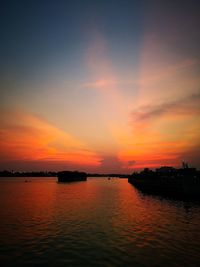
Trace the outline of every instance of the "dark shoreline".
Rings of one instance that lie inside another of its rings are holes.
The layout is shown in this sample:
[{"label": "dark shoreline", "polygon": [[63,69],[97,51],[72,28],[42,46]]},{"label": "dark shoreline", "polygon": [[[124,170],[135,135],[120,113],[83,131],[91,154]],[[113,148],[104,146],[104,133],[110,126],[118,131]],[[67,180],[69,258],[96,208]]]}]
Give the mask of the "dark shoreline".
[{"label": "dark shoreline", "polygon": [[200,172],[193,168],[186,167],[186,168],[177,169],[170,167],[162,167],[153,171],[148,169],[144,169],[141,173],[135,173],[128,178],[128,182],[133,185],[138,189],[147,194],[157,195],[165,197],[169,197],[188,200],[193,199],[200,199]]}]

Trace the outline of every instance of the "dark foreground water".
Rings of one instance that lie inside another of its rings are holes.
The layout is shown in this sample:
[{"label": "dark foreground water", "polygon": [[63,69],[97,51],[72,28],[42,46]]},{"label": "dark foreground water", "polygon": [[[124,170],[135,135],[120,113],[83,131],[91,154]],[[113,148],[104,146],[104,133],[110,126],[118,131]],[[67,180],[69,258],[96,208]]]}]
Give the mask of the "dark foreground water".
[{"label": "dark foreground water", "polygon": [[13,178],[11,179],[1,179],[0,184],[0,262],[1,266],[99,266],[164,266],[168,267],[175,266],[181,267],[185,266],[189,267],[200,266],[200,205],[196,203],[186,203],[179,201],[168,200],[140,194],[137,190],[124,179],[89,178],[87,182],[80,182],[68,184],[58,184],[54,178],[26,178],[32,182],[24,183],[25,178]]}]

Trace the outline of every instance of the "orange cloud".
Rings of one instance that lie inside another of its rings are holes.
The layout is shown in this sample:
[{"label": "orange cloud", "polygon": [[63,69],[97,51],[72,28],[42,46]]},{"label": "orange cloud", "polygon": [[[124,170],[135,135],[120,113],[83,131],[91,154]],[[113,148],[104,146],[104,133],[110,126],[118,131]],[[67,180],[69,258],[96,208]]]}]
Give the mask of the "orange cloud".
[{"label": "orange cloud", "polygon": [[42,119],[34,115],[20,111],[7,111],[1,111],[0,122],[0,154],[3,161],[23,160],[26,161],[59,161],[71,163],[82,166],[82,165],[99,166],[101,158],[82,142],[69,134],[64,132]]},{"label": "orange cloud", "polygon": [[200,126],[200,122],[198,116],[195,117],[193,111],[190,115],[183,113],[181,117],[174,116],[170,113],[168,114],[156,114],[156,118],[140,118],[140,120],[134,121],[132,123],[132,132],[128,133],[119,127],[113,127],[113,137],[118,144],[119,150],[118,155],[118,159],[122,162],[124,167],[130,169],[147,167],[151,167],[153,168],[162,165],[170,165],[175,166],[180,165],[181,160],[187,160],[187,154],[191,155],[193,150],[198,147],[200,142],[199,138]]}]

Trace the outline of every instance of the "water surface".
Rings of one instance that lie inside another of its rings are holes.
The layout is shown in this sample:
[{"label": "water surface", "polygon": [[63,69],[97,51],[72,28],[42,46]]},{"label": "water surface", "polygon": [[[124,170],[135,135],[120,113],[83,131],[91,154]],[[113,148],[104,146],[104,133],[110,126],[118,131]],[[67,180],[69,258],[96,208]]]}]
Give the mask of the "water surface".
[{"label": "water surface", "polygon": [[[200,236],[199,232],[200,218],[200,205],[196,203],[187,203],[179,201],[169,200],[142,194],[124,179],[89,178],[87,182],[79,182],[67,184],[58,184],[55,178],[1,178],[0,183],[0,256],[1,266],[106,266],[178,266],[200,266]],[[26,179],[32,181],[24,183]]]}]

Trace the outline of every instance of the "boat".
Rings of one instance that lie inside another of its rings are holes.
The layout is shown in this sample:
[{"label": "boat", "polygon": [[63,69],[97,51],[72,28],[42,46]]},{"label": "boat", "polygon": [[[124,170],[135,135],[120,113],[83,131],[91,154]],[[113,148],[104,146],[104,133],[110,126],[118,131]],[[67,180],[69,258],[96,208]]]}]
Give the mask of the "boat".
[{"label": "boat", "polygon": [[171,167],[165,166],[160,168],[153,171],[147,168],[139,173],[134,173],[128,178],[128,182],[134,185],[135,187],[144,192],[159,195],[173,197],[195,199],[200,199],[200,172],[194,168],[189,168],[187,164],[183,163],[183,168],[177,169]]},{"label": "boat", "polygon": [[71,182],[82,181],[86,181],[87,179],[87,174],[85,172],[71,171],[62,171],[57,173],[58,181],[59,182]]}]

